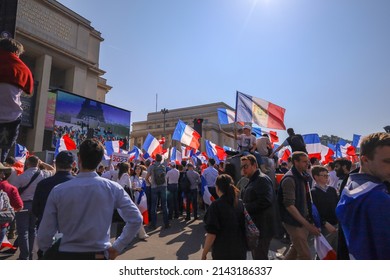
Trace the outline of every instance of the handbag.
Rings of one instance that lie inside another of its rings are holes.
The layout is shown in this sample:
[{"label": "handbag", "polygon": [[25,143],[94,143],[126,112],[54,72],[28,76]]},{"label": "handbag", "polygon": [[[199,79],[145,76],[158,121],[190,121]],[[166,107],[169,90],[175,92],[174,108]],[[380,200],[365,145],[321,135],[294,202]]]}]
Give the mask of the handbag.
[{"label": "handbag", "polygon": [[251,250],[255,249],[258,246],[259,242],[260,231],[259,230],[254,223],[251,217],[247,211],[245,207],[244,206],[245,226],[245,232],[247,244],[248,249]]}]

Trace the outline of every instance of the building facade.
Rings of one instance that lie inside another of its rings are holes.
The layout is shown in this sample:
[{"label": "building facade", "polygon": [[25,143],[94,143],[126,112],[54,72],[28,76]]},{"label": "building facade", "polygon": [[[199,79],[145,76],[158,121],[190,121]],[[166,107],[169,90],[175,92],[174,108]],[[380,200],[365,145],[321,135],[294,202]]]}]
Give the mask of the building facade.
[{"label": "building facade", "polygon": [[49,90],[56,88],[65,90],[101,102],[105,102],[105,96],[111,88],[102,77],[105,72],[99,68],[99,58],[100,44],[103,40],[99,31],[95,30],[89,21],[56,1],[52,0],[17,0],[17,8],[15,24],[14,38],[24,44],[25,52],[20,58],[29,66],[33,74],[36,86],[34,95],[26,107],[30,107],[30,125],[22,125],[19,137],[18,143],[24,145],[31,151],[38,152],[52,148],[51,137],[52,131],[45,129],[45,123]]},{"label": "building facade", "polygon": [[177,123],[179,119],[194,128],[194,120],[199,119],[203,119],[201,127],[202,132],[200,151],[205,151],[204,139],[208,140],[222,147],[224,146],[235,147],[235,140],[221,133],[221,128],[225,131],[232,133],[234,128],[233,125],[223,125],[220,129],[217,108],[226,108],[232,110],[234,109],[223,102],[219,102],[215,103],[176,109],[168,109],[168,112],[162,113],[164,111],[148,113],[146,121],[133,122],[130,140],[130,146],[135,146],[142,148],[145,139],[148,133],[152,134],[155,138],[160,139],[165,136],[165,142],[164,147],[166,148],[171,146],[179,148],[181,144],[177,141],[171,139]]}]

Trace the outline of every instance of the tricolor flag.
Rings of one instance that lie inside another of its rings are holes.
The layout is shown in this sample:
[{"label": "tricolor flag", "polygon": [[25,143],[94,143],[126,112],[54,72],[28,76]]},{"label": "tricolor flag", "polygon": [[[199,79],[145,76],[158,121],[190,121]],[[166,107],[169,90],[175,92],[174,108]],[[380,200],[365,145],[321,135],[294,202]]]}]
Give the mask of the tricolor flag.
[{"label": "tricolor flag", "polygon": [[306,134],[302,136],[306,145],[306,149],[308,153],[310,159],[314,157],[320,160],[321,160],[321,155],[322,147],[319,135],[317,134]]},{"label": "tricolor flag", "polygon": [[314,242],[314,246],[318,256],[321,260],[336,260],[336,253],[329,243],[321,233],[320,235],[315,237]]},{"label": "tricolor flag", "polygon": [[235,122],[235,112],[232,110],[225,108],[219,108],[217,109],[218,113],[218,116],[219,124],[230,124]]},{"label": "tricolor flag", "polygon": [[139,194],[137,191],[136,195],[137,196],[137,193],[138,193],[138,198],[136,197],[136,201],[137,206],[143,217],[143,222],[144,224],[148,224],[149,222],[148,211],[147,204],[147,200],[145,192],[146,192],[146,185],[145,180],[143,180],[141,193],[140,191]]},{"label": "tricolor flag", "polygon": [[192,128],[183,122],[183,121],[179,120],[171,139],[179,141],[182,143],[195,149],[198,149],[200,145],[199,141],[200,137],[199,133],[197,132]]},{"label": "tricolor flag", "polygon": [[206,179],[202,176],[201,177],[201,193],[203,200],[205,204],[209,205],[215,200],[214,198],[209,191],[207,184],[207,183]]},{"label": "tricolor flag", "polygon": [[15,148],[15,160],[21,162],[23,165],[25,162],[25,161],[29,154],[29,152],[26,147],[16,143]]},{"label": "tricolor flag", "polygon": [[57,140],[55,152],[55,156],[54,154],[55,158],[59,152],[63,151],[67,151],[76,150],[77,148],[76,143],[66,134],[61,137],[61,138]]},{"label": "tricolor flag", "polygon": [[254,133],[256,138],[261,137],[262,133],[262,132],[261,128],[256,127],[252,127],[252,131],[250,132]]},{"label": "tricolor flag", "polygon": [[336,157],[339,158],[343,158],[352,159],[350,158],[356,156],[355,149],[352,145],[346,142],[345,140],[341,139],[340,139],[338,143],[336,145]]},{"label": "tricolor flag", "polygon": [[194,158],[195,156],[195,158],[200,160],[202,164],[207,163],[208,159],[208,157],[206,153],[204,152],[197,151],[193,157],[191,158]]},{"label": "tricolor flag", "polygon": [[130,161],[141,160],[142,158],[142,151],[136,146],[134,146],[132,150],[127,153],[130,154],[130,158],[129,159]]},{"label": "tricolor flag", "polygon": [[194,154],[194,149],[188,146],[182,146],[181,149],[182,158],[184,159],[188,159],[192,157]]},{"label": "tricolor flag", "polygon": [[[287,147],[284,147],[280,150],[278,152],[278,158],[282,160],[283,161],[287,162],[288,160],[288,159],[291,155],[292,154],[289,146],[285,146]],[[274,145],[274,150],[276,150],[279,145],[274,144],[276,145]]]},{"label": "tricolor flag", "polygon": [[333,161],[333,159],[334,151],[330,148],[326,146],[322,145],[321,146],[321,162],[322,164],[326,164],[332,161]]},{"label": "tricolor flag", "polygon": [[352,146],[356,148],[360,148],[360,145],[361,135],[353,134],[353,137]]},{"label": "tricolor flag", "polygon": [[279,106],[262,99],[245,94],[237,91],[236,102],[236,121],[240,121],[248,123],[254,123],[262,127],[272,128],[285,130],[284,119],[285,109]]},{"label": "tricolor flag", "polygon": [[177,147],[173,147],[171,151],[171,158],[170,160],[175,162],[177,164],[181,164],[182,158],[182,153],[175,148]]},{"label": "tricolor flag", "polygon": [[107,155],[110,156],[114,153],[119,153],[120,151],[120,145],[119,141],[105,141],[104,144],[105,148],[107,152]]},{"label": "tricolor flag", "polygon": [[158,140],[149,133],[148,134],[143,145],[143,148],[150,157],[155,158],[155,155],[158,154],[162,154],[163,150],[161,145]]},{"label": "tricolor flag", "polygon": [[227,154],[223,148],[215,144],[208,140],[205,140],[206,152],[208,157],[210,158],[214,158],[217,163],[218,163],[222,160],[225,160]]}]

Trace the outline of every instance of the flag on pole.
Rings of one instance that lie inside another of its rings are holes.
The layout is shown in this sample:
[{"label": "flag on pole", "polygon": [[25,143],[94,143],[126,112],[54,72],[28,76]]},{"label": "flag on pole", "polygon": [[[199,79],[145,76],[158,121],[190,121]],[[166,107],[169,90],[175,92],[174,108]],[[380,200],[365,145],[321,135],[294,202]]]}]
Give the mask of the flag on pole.
[{"label": "flag on pole", "polygon": [[232,110],[225,108],[219,108],[217,109],[218,115],[219,124],[230,124],[235,122],[235,112]]},{"label": "flag on pole", "polygon": [[352,159],[350,158],[356,156],[355,149],[352,145],[346,142],[345,140],[341,139],[340,139],[338,143],[336,145],[336,157],[339,158],[343,158]]},{"label": "flag on pole", "polygon": [[29,152],[26,147],[19,144],[16,144],[15,147],[15,160],[21,162],[23,165],[25,162],[25,161],[29,154]]},{"label": "flag on pole", "polygon": [[200,145],[199,141],[200,137],[199,133],[197,132],[192,128],[183,122],[183,121],[179,120],[177,124],[174,132],[172,136],[172,139],[180,142],[195,149],[198,149]]},{"label": "flag on pole", "polygon": [[222,160],[225,160],[227,154],[226,154],[225,150],[221,147],[208,140],[205,140],[206,152],[208,157],[210,158],[214,158],[217,163],[218,163]]},{"label": "flag on pole", "polygon": [[333,159],[334,151],[330,148],[327,146],[321,145],[321,162],[322,164],[326,164],[332,161],[333,161]]},{"label": "flag on pole", "polygon": [[319,135],[315,133],[313,134],[308,134],[302,135],[303,138],[306,145],[306,149],[310,158],[314,158],[314,157],[320,160],[321,160],[321,155],[322,147]]},{"label": "flag on pole", "polygon": [[360,148],[360,145],[361,135],[353,134],[353,137],[352,146],[356,148]]},{"label": "flag on pole", "polygon": [[142,156],[142,151],[136,146],[134,146],[132,150],[127,153],[131,155],[130,156],[129,160],[132,161],[136,160],[140,160]]},{"label": "flag on pole", "polygon": [[245,122],[254,123],[262,127],[272,128],[285,130],[284,119],[285,109],[279,106],[265,100],[242,93],[237,91],[236,102],[236,121],[240,121]]},{"label": "flag on pole", "polygon": [[177,147],[173,147],[171,153],[171,161],[173,161],[177,164],[181,164],[182,158],[182,153],[175,148]]},{"label": "flag on pole", "polygon": [[143,145],[143,148],[150,157],[155,158],[155,155],[158,154],[162,154],[163,150],[162,151],[162,147],[158,140],[149,133],[148,134]]},{"label": "flag on pole", "polygon": [[67,133],[57,140],[56,146],[55,153],[54,157],[56,157],[59,152],[64,151],[76,150],[77,149],[77,145],[76,144],[68,135]]},{"label": "flag on pole", "polygon": [[114,153],[119,153],[120,151],[120,145],[119,141],[105,141],[104,144],[105,147],[107,152],[107,155],[110,156]]}]

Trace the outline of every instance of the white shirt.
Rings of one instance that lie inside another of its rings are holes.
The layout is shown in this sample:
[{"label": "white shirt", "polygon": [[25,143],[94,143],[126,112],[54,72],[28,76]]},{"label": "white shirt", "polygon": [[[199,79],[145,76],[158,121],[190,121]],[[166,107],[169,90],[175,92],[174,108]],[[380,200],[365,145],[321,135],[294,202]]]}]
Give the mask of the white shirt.
[{"label": "white shirt", "polygon": [[205,169],[204,168],[203,174],[202,174],[206,181],[208,187],[215,187],[215,183],[218,176],[219,175],[218,170],[211,166],[210,166]]},{"label": "white shirt", "polygon": [[4,83],[0,83],[1,100],[0,109],[0,123],[4,123],[11,122],[17,120],[21,116],[23,111],[21,102],[20,98],[23,90],[16,86],[11,84]]},{"label": "white shirt", "polygon": [[124,175],[123,173],[120,179],[117,179],[117,182],[124,188],[131,188],[131,184],[130,175],[128,173],[124,173]]},{"label": "white shirt", "polygon": [[[28,201],[32,201],[33,199],[37,184],[42,180],[49,177],[53,176],[55,172],[54,170],[52,171],[44,170],[40,170],[40,173],[36,178],[29,186],[20,196],[24,202]],[[30,181],[34,174],[38,171],[38,167],[32,167],[24,171],[24,173],[20,174],[15,182],[15,187],[20,188],[26,186]]]},{"label": "white shirt", "polygon": [[178,179],[179,181],[180,172],[175,168],[173,168],[169,170],[166,175],[168,185],[169,184],[178,184]]}]

